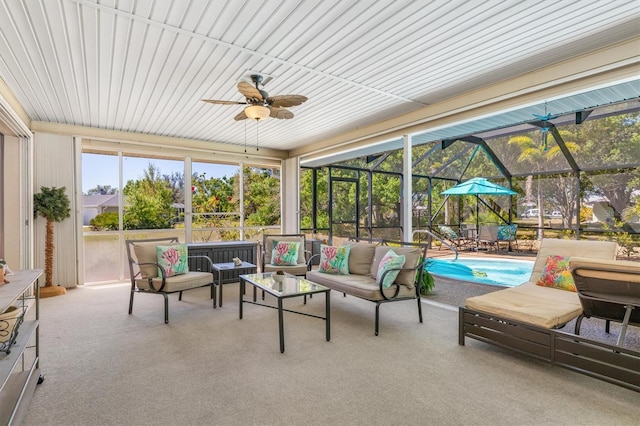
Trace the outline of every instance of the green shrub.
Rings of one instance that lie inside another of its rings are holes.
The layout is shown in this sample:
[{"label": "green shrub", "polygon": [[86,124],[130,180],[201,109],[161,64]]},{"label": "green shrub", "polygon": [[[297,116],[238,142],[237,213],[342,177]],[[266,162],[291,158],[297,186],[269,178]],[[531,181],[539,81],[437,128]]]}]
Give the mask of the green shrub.
[{"label": "green shrub", "polygon": [[92,230],[97,231],[114,230],[118,230],[119,220],[119,216],[117,212],[106,212],[98,215],[94,218],[90,220],[89,224],[92,228]]}]

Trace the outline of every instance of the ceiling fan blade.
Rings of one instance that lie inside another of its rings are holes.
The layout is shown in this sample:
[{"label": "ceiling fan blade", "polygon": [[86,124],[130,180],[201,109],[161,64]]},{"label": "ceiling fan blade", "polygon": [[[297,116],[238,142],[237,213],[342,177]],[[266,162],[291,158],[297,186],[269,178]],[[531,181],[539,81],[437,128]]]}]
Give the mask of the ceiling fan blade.
[{"label": "ceiling fan blade", "polygon": [[307,100],[307,97],[300,95],[277,95],[279,96],[274,96],[267,99],[268,103],[276,107],[288,107],[295,106],[299,105],[303,103]]},{"label": "ceiling fan blade", "polygon": [[290,119],[294,117],[294,114],[290,111],[286,109],[272,106],[270,106],[270,117],[272,117],[278,119]]},{"label": "ceiling fan blade", "polygon": [[243,109],[241,112],[237,114],[234,118],[234,120],[238,121],[243,120],[248,118],[245,113]]},{"label": "ceiling fan blade", "polygon": [[262,94],[260,92],[257,88],[253,86],[249,83],[244,81],[238,83],[237,87],[241,94],[247,98],[252,99],[250,98],[255,98],[259,100],[263,100]]},{"label": "ceiling fan blade", "polygon": [[247,104],[246,102],[232,101],[221,100],[201,99],[203,101],[208,103],[224,105],[232,105],[243,104]]}]

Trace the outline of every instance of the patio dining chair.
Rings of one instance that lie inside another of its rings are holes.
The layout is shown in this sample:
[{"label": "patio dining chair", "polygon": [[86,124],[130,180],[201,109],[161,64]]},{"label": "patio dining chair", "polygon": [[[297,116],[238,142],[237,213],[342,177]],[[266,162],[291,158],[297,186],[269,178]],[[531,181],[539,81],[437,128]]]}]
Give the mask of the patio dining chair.
[{"label": "patio dining chair", "polygon": [[493,246],[497,253],[498,247],[498,225],[480,225],[478,233],[478,238],[477,242],[479,247],[485,247],[489,252]]},{"label": "patio dining chair", "polygon": [[[440,235],[445,241],[449,243],[457,249],[466,248],[471,241],[463,235],[458,235],[450,226],[444,225],[438,225],[438,230]],[[442,246],[439,247],[442,248]]]},{"label": "patio dining chair", "polygon": [[506,243],[506,249],[508,250],[514,245],[516,250],[518,250],[518,243],[516,238],[518,225],[516,224],[510,224],[506,225],[499,225],[497,232],[497,248],[500,249],[501,244]]}]

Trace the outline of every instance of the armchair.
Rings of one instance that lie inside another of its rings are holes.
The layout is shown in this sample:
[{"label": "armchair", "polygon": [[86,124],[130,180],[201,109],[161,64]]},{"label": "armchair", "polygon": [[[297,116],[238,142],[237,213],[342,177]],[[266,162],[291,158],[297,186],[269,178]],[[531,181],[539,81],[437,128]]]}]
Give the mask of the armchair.
[{"label": "armchair", "polygon": [[213,301],[213,308],[216,308],[216,299],[215,284],[213,275],[212,260],[205,256],[187,256],[187,258],[202,257],[209,266],[209,272],[190,271],[180,274],[172,275],[165,266],[160,265],[158,261],[157,246],[174,246],[179,244],[178,238],[174,237],[138,240],[125,240],[131,283],[131,288],[129,306],[129,314],[132,314],[133,302],[135,293],[144,293],[159,294],[164,297],[164,320],[165,324],[169,322],[168,309],[168,294],[179,293],[178,300],[182,301],[182,292],[190,289],[211,286],[211,297]]},{"label": "armchair", "polygon": [[[278,270],[282,270],[292,275],[305,276],[307,271],[306,252],[306,238],[304,234],[287,234],[275,235],[264,235],[263,240],[261,262],[261,272],[274,272]],[[283,253],[278,253],[278,249],[284,250],[289,249],[293,250],[297,242],[297,256],[296,263],[290,262],[280,263]],[[293,243],[284,245],[278,243]],[[274,248],[276,248],[275,256],[274,258]]]}]

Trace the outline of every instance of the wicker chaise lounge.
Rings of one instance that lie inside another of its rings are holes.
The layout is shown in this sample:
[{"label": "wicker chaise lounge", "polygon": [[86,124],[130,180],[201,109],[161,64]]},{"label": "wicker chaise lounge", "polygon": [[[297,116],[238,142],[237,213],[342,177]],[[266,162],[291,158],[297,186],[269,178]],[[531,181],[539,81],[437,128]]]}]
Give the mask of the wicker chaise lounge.
[{"label": "wicker chaise lounge", "polygon": [[543,360],[636,390],[640,392],[640,352],[591,340],[574,334],[558,330],[568,322],[579,317],[583,311],[577,292],[535,285],[542,273],[549,256],[558,255],[569,257],[580,256],[586,263],[591,259],[595,262],[614,262],[617,247],[615,242],[563,240],[544,239],[542,243],[529,281],[519,286],[466,299],[465,306],[459,308],[459,344],[464,345],[467,337],[511,349]]}]

